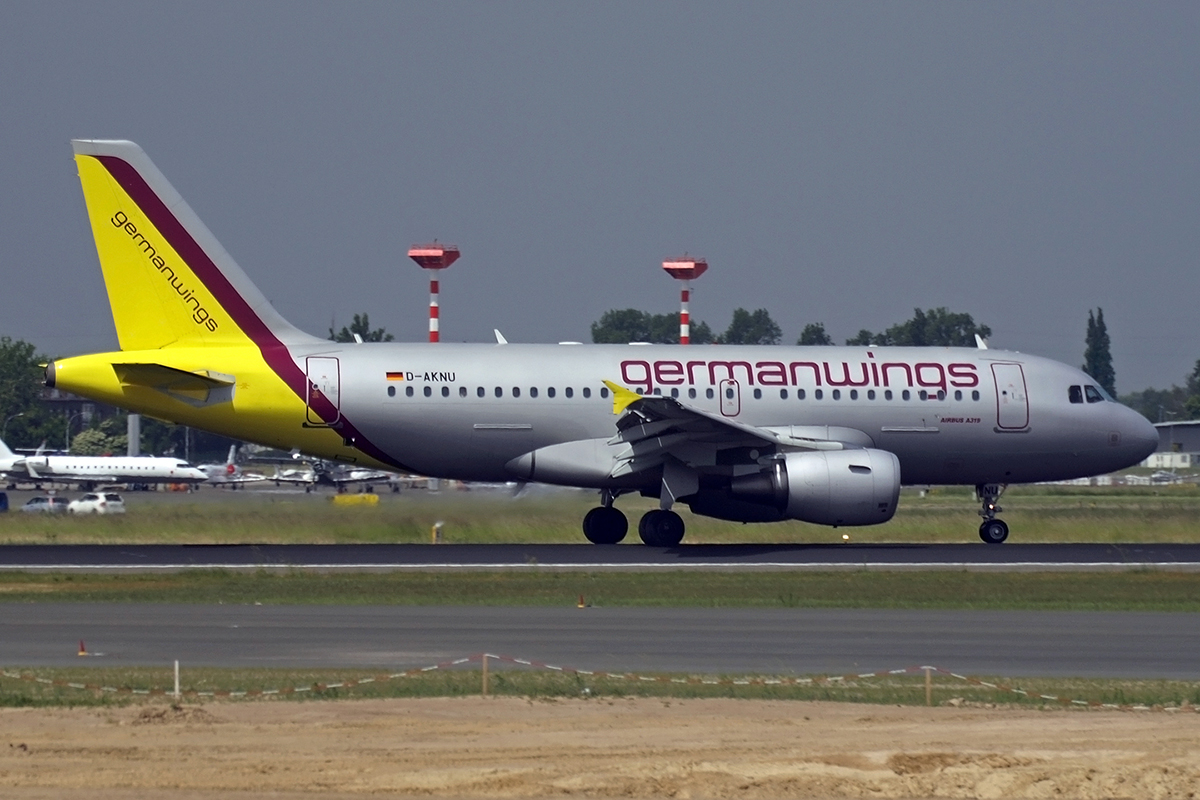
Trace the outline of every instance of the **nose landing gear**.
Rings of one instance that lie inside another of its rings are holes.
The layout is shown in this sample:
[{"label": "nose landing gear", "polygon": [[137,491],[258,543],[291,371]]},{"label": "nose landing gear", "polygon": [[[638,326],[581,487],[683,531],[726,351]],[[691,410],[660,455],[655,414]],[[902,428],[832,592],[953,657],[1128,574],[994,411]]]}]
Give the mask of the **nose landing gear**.
[{"label": "nose landing gear", "polygon": [[981,484],[976,486],[977,499],[981,502],[982,507],[979,513],[983,520],[979,530],[979,535],[982,541],[989,544],[1001,544],[1007,539],[1009,532],[1009,526],[1001,520],[996,518],[997,513],[1003,510],[998,504],[998,500],[1008,486],[1004,484]]}]

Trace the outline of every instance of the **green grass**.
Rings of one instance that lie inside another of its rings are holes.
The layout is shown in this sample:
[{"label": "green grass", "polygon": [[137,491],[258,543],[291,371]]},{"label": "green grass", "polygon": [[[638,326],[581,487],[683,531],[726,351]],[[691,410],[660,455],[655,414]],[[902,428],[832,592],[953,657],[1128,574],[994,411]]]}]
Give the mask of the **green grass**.
[{"label": "green grass", "polygon": [[[808,685],[772,685],[755,676],[648,674],[658,680],[646,681],[516,669],[499,669],[492,663],[489,679],[489,694],[537,699],[583,698],[600,703],[630,697],[652,697],[665,699],[722,698],[857,702],[875,704],[926,705],[923,673],[876,678],[828,680],[821,676]],[[1026,690],[1032,697],[980,686],[934,673],[932,704],[963,703],[1059,708],[1061,703],[1036,697],[1042,694],[1089,702],[1149,706],[1200,705],[1200,683],[1154,680],[984,678],[989,682]],[[351,688],[321,689],[272,696],[271,702],[312,700],[478,696],[481,692],[481,674],[478,666],[376,681]],[[370,677],[373,673],[358,670],[243,669],[184,668],[180,679],[184,692],[233,692],[321,686]],[[69,688],[0,675],[0,707],[105,707],[172,702],[170,697],[150,697]],[[172,677],[170,669],[73,667],[21,669],[16,672],[44,679],[130,689],[171,691]],[[214,702],[213,698],[184,694],[184,703]],[[220,698],[220,702],[265,702],[261,699]],[[701,684],[700,680],[719,681],[716,685]]]},{"label": "green grass", "polygon": [[1138,570],[1115,573],[1078,572],[856,571],[822,572],[790,571],[718,572],[570,572],[534,570],[525,571],[344,573],[198,571],[166,574],[64,574],[0,573],[0,602],[68,602],[382,605],[575,606],[581,594],[593,606],[693,607],[979,609],[1200,611],[1200,574]]},{"label": "green grass", "polygon": [[[377,507],[335,507],[326,495],[268,492],[232,492],[204,489],[198,494],[126,493],[129,514],[117,517],[46,517],[17,513],[0,514],[0,544],[33,543],[426,543],[434,521],[444,521],[444,540],[450,543],[584,543],[579,521],[595,503],[594,493],[565,491],[511,499],[505,491],[382,493]],[[1200,486],[1183,485],[1167,487],[1014,487],[1001,501],[1015,542],[1200,542]],[[864,528],[831,528],[797,522],[744,525],[694,516],[681,507],[688,528],[687,543],[838,543],[844,533],[856,542],[977,542],[978,507],[969,488],[936,488],[922,498],[917,491],[904,491],[896,518],[887,524]],[[618,503],[634,523],[655,501],[625,496]],[[14,506],[24,502],[29,493],[10,493]],[[634,533],[626,543],[638,542]]]}]

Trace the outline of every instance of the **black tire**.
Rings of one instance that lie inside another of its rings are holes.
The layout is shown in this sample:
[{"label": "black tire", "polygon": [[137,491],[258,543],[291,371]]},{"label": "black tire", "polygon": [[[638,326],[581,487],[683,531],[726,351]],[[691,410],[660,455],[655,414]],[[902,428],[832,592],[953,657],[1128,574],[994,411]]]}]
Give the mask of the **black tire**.
[{"label": "black tire", "polygon": [[673,511],[665,510],[653,510],[644,514],[639,523],[638,529],[640,537],[645,545],[659,547],[674,547],[680,544],[685,533],[685,525],[681,517]]},{"label": "black tire", "polygon": [[988,544],[1003,544],[1009,535],[1009,529],[1006,523],[998,519],[993,519],[982,523],[979,529],[979,535],[982,541]]},{"label": "black tire", "polygon": [[593,508],[584,517],[582,526],[585,537],[594,544],[603,545],[617,544],[624,539],[628,530],[628,520],[620,510],[610,506]]}]

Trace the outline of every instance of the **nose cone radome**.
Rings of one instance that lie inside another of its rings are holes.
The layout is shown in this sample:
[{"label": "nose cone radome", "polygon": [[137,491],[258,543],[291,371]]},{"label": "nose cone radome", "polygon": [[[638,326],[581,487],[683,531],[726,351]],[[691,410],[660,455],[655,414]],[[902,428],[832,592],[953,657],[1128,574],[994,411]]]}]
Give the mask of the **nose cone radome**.
[{"label": "nose cone radome", "polygon": [[1129,448],[1131,456],[1137,462],[1143,461],[1158,449],[1160,441],[1157,429],[1141,414],[1126,407],[1122,407],[1122,438]]}]

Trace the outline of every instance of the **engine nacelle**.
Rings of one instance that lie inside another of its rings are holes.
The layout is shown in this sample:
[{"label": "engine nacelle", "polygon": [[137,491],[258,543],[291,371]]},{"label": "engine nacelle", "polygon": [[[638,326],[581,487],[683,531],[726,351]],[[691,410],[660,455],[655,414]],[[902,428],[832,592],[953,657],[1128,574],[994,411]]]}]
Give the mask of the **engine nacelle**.
[{"label": "engine nacelle", "polygon": [[[894,453],[872,448],[787,453],[761,473],[736,477],[732,480],[727,501],[714,504],[705,503],[693,504],[693,510],[727,518],[740,518],[750,521],[787,518],[820,524],[839,526],[871,525],[886,522],[892,518],[897,507],[900,485],[900,464]],[[754,506],[773,514],[752,513]]]}]

